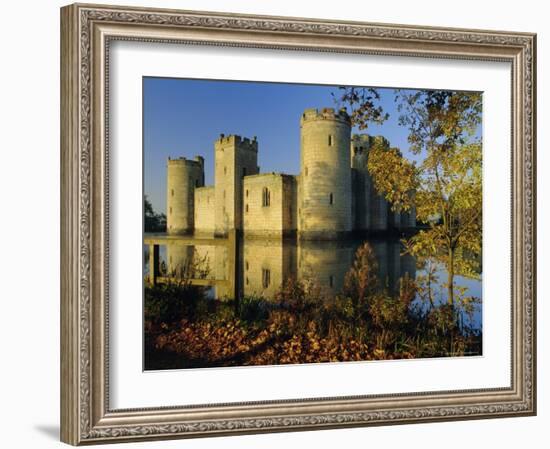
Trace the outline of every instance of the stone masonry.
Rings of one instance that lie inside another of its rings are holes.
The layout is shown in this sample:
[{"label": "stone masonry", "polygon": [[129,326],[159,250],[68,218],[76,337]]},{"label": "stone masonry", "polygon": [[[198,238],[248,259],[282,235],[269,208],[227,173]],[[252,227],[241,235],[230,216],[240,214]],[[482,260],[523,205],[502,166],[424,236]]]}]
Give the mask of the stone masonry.
[{"label": "stone masonry", "polygon": [[215,163],[215,181],[213,186],[204,186],[204,160],[198,156],[194,159],[169,159],[167,165],[167,233],[172,234],[206,234],[222,236],[233,230],[241,232],[246,236],[271,237],[297,236],[304,240],[329,240],[355,233],[380,232],[415,228],[416,222],[414,210],[407,213],[393,212],[384,198],[374,190],[367,168],[369,150],[375,142],[390,145],[384,137],[364,134],[352,136],[350,119],[345,110],[336,111],[330,107],[321,110],[306,109],[300,119],[301,134],[300,151],[300,174],[260,173],[258,162],[258,142],[256,137],[250,139],[235,135],[226,136],[222,134],[214,143]]}]

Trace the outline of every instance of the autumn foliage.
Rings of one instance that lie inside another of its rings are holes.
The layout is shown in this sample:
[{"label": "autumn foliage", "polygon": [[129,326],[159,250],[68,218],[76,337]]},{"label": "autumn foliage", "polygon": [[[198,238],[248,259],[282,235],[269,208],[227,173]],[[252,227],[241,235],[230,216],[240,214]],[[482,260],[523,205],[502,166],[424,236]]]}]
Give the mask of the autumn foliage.
[{"label": "autumn foliage", "polygon": [[454,314],[443,306],[427,309],[414,305],[417,289],[415,281],[407,276],[402,278],[395,292],[381,284],[377,274],[378,264],[371,246],[366,242],[357,250],[355,261],[346,276],[343,291],[336,295],[328,295],[320,285],[313,280],[305,283],[289,277],[271,301],[258,297],[246,297],[239,300],[222,302],[207,298],[200,288],[187,285],[162,285],[146,289],[145,304],[146,369],[222,366],[264,365],[396,359],[464,354],[480,345],[479,336],[456,330]]}]

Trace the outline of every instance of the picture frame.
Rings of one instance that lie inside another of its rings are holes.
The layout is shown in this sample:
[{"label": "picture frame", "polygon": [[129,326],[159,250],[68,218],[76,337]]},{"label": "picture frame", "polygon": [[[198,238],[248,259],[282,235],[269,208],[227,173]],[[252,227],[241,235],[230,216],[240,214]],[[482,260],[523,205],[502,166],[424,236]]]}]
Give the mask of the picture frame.
[{"label": "picture frame", "polygon": [[[426,27],[190,11],[75,4],[61,8],[61,440],[72,445],[115,442],[382,425],[535,415],[536,408],[536,35],[527,33]],[[258,397],[256,401],[117,409],[111,407],[109,343],[110,317],[110,234],[109,186],[113,176],[109,163],[109,56],[110,46],[114,41],[151,42],[160,44],[205,45],[223,48],[253,48],[266,50],[408,57],[427,59],[507,62],[511,67],[511,113],[509,127],[503,124],[503,132],[510,133],[511,151],[511,298],[510,385],[504,388],[464,389],[372,395],[311,397],[275,400]]]}]

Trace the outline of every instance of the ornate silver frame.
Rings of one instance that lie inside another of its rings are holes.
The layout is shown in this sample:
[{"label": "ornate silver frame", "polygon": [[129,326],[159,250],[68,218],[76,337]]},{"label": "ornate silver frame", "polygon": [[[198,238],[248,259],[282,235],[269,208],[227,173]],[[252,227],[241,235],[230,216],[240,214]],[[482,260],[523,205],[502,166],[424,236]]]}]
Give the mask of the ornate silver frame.
[{"label": "ornate silver frame", "polygon": [[[535,129],[536,35],[524,33],[439,28],[306,19],[75,4],[61,9],[61,412],[61,440],[74,445],[96,443],[349,427],[358,426],[532,415],[536,413],[535,268],[536,252]],[[107,204],[108,200],[107,105],[106,79],[109,44],[114,39],[164,42],[197,43],[225,46],[411,56],[427,58],[449,58],[508,61],[512,66],[512,106],[511,131],[512,153],[512,375],[511,388],[337,398],[307,398],[295,400],[132,410],[110,410],[108,398],[108,277]]]}]

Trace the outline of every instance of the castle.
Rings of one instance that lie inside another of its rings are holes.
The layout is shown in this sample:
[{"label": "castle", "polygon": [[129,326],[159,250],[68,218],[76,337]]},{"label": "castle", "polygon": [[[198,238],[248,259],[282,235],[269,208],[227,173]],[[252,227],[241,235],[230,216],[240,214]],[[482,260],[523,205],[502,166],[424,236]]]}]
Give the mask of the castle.
[{"label": "castle", "polygon": [[183,158],[167,160],[167,234],[205,234],[223,236],[234,230],[246,236],[275,237],[297,236],[301,240],[330,240],[357,233],[379,232],[411,229],[416,226],[415,212],[394,212],[385,199],[376,192],[367,169],[369,150],[375,142],[389,147],[388,141],[382,136],[374,137],[366,134],[352,135],[350,118],[345,110],[336,111],[332,108],[306,109],[301,116],[300,174],[261,173],[258,164],[258,143],[256,137],[250,139],[234,135],[226,136],[222,134],[215,142],[215,186],[204,186],[204,159],[198,155],[194,160]]}]

